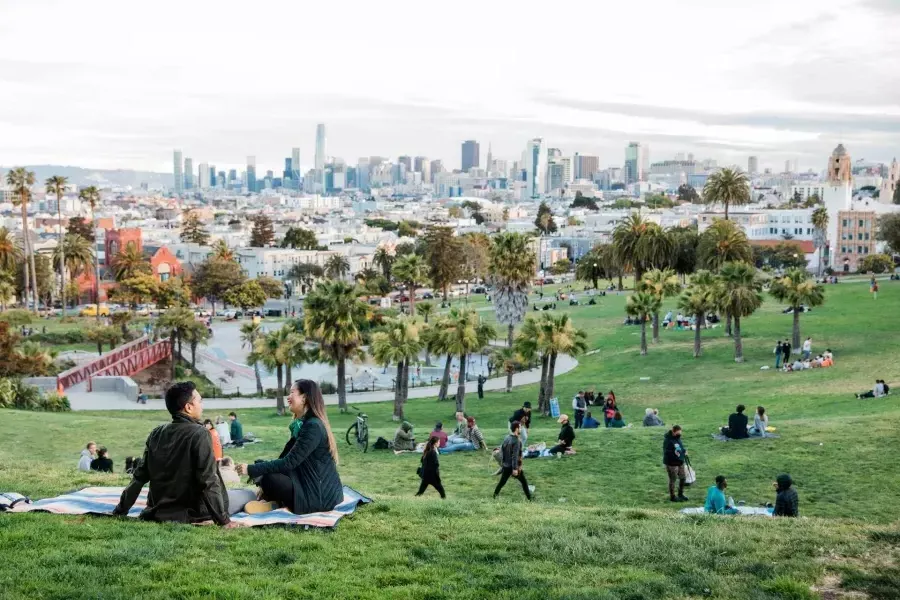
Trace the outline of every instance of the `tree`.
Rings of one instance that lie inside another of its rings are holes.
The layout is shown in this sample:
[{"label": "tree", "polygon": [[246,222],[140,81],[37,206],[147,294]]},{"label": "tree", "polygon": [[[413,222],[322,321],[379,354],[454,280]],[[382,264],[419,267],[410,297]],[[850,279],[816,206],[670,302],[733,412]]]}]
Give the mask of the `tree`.
[{"label": "tree", "polygon": [[93,252],[90,242],[81,236],[67,233],[60,244],[54,250],[52,259],[56,262],[63,261],[63,272],[64,278],[67,272],[70,276],[75,277],[88,270],[93,264]]},{"label": "tree", "polygon": [[679,202],[700,203],[701,199],[695,188],[687,184],[681,184],[678,188],[677,193]]},{"label": "tree", "polygon": [[695,228],[679,227],[674,227],[669,229],[669,233],[673,240],[674,244],[674,255],[670,263],[671,268],[678,274],[682,276],[682,282],[686,281],[686,277],[695,271],[697,267],[698,257],[699,236]]},{"label": "tree", "polygon": [[541,235],[548,235],[557,231],[557,226],[553,218],[552,212],[549,206],[546,202],[542,202],[539,206],[536,218],[534,222]]},{"label": "tree", "polygon": [[[68,181],[67,177],[54,175],[45,180],[45,189],[47,193],[55,195],[57,202],[58,216],[57,229],[58,227],[57,248],[63,245],[63,239],[61,209],[63,198],[63,194]],[[66,314],[65,286],[66,278],[64,254],[60,252],[57,260],[60,276],[60,292],[62,315],[64,318]]]},{"label": "tree", "polygon": [[131,335],[128,329],[128,325],[133,321],[134,317],[130,312],[117,312],[111,315],[111,320],[113,325],[119,327],[121,331],[122,340],[127,341],[131,339]]},{"label": "tree", "polygon": [[67,227],[67,234],[78,235],[92,243],[95,242],[95,235],[92,225],[87,223],[83,217],[76,217],[70,218]]},{"label": "tree", "polygon": [[266,298],[275,299],[280,299],[284,294],[284,285],[281,281],[269,276],[263,275],[257,277],[255,281],[258,284],[265,294]]},{"label": "tree", "polygon": [[325,275],[334,279],[343,279],[346,274],[349,273],[350,267],[349,261],[345,256],[338,254],[334,254],[328,258],[325,264],[324,271]]},{"label": "tree", "polygon": [[418,358],[418,354],[424,345],[419,335],[419,328],[414,321],[403,317],[395,319],[388,319],[385,323],[385,330],[374,334],[372,338],[372,352],[376,361],[386,367],[395,364],[397,369],[395,388],[393,420],[398,421],[404,419],[404,406],[408,397],[409,365]]},{"label": "tree", "polygon": [[73,307],[80,303],[80,299],[81,291],[78,282],[73,280],[69,280],[66,285],[66,294],[67,300],[72,308]]},{"label": "tree", "polygon": [[561,275],[569,272],[571,268],[571,263],[566,259],[560,259],[551,266],[550,271],[553,275]]},{"label": "tree", "polygon": [[422,258],[417,255],[410,255],[399,258],[393,268],[393,272],[396,280],[409,287],[410,307],[410,315],[415,315],[415,298],[416,288],[427,280],[427,266]]},{"label": "tree", "polygon": [[709,176],[703,190],[703,198],[706,203],[713,204],[723,204],[725,209],[725,220],[728,221],[729,207],[749,204],[751,201],[749,181],[746,174],[737,169],[723,168]]},{"label": "tree", "polygon": [[452,206],[448,208],[448,216],[453,219],[457,219],[462,217],[463,213],[462,207],[458,206]]},{"label": "tree", "polygon": [[587,349],[586,336],[585,332],[574,327],[569,314],[565,313],[559,314],[548,314],[543,338],[545,346],[545,352],[549,354],[548,372],[547,373],[545,398],[547,405],[554,396],[555,392],[555,368],[559,353],[574,356],[584,353]]},{"label": "tree", "polygon": [[212,255],[218,259],[227,260],[235,260],[235,256],[234,252],[223,239],[218,239],[212,245]]},{"label": "tree", "polygon": [[814,227],[814,244],[818,252],[818,265],[817,274],[821,276],[822,268],[822,251],[827,243],[827,230],[829,222],[828,210],[824,207],[819,207],[814,210],[812,214],[812,223]]},{"label": "tree", "polygon": [[895,188],[892,199],[893,204],[900,204],[900,185],[896,185]]},{"label": "tree", "polygon": [[112,259],[112,268],[116,281],[120,281],[134,277],[141,274],[146,275],[152,274],[152,268],[149,262],[145,257],[142,252],[134,242],[128,242],[125,248],[120,250]]},{"label": "tree", "polygon": [[293,320],[287,322],[279,331],[279,343],[286,375],[286,388],[288,388],[293,384],[292,369],[295,366],[299,366],[309,361],[309,354],[306,348],[306,340],[302,330],[304,324],[299,320]]},{"label": "tree", "polygon": [[716,298],[718,281],[710,271],[700,270],[695,273],[691,280],[690,286],[683,292],[678,301],[678,309],[687,315],[693,315],[695,320],[693,357],[698,358],[702,355],[701,340],[701,325],[705,324],[707,314],[716,309]]},{"label": "tree", "polygon": [[319,342],[321,353],[337,364],[338,401],[341,412],[346,412],[346,385],[345,360],[356,353],[361,353],[362,339],[362,331],[367,326],[368,316],[367,306],[360,300],[354,286],[342,281],[325,281],[305,297],[305,332],[307,337]]},{"label": "tree", "polygon": [[475,310],[454,308],[449,313],[442,329],[442,334],[445,338],[446,349],[448,353],[458,357],[459,363],[458,383],[456,399],[456,412],[465,412],[465,401],[466,372],[469,355],[482,350],[494,338],[495,334],[493,327],[482,322]]},{"label": "tree", "polygon": [[720,273],[722,284],[719,288],[721,298],[719,303],[734,321],[733,332],[735,347],[735,362],[743,362],[743,351],[741,335],[741,318],[749,316],[759,308],[763,301],[761,292],[762,282],[758,276],[755,267],[745,262],[729,262],[722,266]]},{"label": "tree", "polygon": [[208,244],[210,239],[210,235],[203,225],[197,213],[192,211],[184,211],[183,216],[180,238],[183,243],[192,243],[204,246]]},{"label": "tree", "polygon": [[256,341],[264,335],[260,323],[256,320],[243,323],[240,328],[240,333],[241,347],[250,350],[247,358],[248,364],[254,368],[257,392],[260,397],[264,395],[259,366],[260,362],[260,357],[256,354],[255,349]]},{"label": "tree", "polygon": [[221,298],[224,303],[230,305],[239,307],[245,312],[251,308],[262,306],[266,302],[267,296],[260,284],[255,280],[248,280],[225,291]]},{"label": "tree", "polygon": [[613,232],[613,244],[617,261],[621,265],[623,270],[631,268],[634,274],[635,288],[642,272],[641,266],[642,260],[640,247],[642,238],[652,223],[646,221],[638,214],[631,214],[616,226]]},{"label": "tree", "polygon": [[253,225],[250,238],[250,247],[268,247],[274,242],[275,238],[274,230],[272,220],[264,214],[260,214],[252,219]]},{"label": "tree", "polygon": [[798,189],[798,191],[795,191],[791,199],[791,204],[798,205],[802,204],[803,198],[801,194]]},{"label": "tree", "polygon": [[580,208],[584,207],[595,211],[600,209],[596,202],[594,198],[584,197],[581,191],[576,191],[575,197],[571,205],[571,208]]},{"label": "tree", "polygon": [[593,248],[576,263],[575,272],[576,278],[581,281],[589,281],[595,289],[598,289],[599,279],[604,278],[611,282],[614,277],[619,276],[621,288],[621,271],[619,267],[614,247],[609,244],[599,244]]},{"label": "tree", "polygon": [[0,271],[12,272],[15,271],[18,264],[22,259],[22,251],[12,233],[5,227],[0,227]]},{"label": "tree", "polygon": [[15,287],[13,283],[12,275],[6,272],[0,272],[0,311],[7,312],[8,301],[15,295]]},{"label": "tree", "polygon": [[197,348],[201,343],[205,344],[212,335],[206,325],[200,321],[194,320],[190,324],[184,331],[185,340],[188,342],[191,354],[191,360],[190,362],[192,370],[196,370],[196,352]]},{"label": "tree", "polygon": [[[100,192],[96,186],[89,186],[80,190],[78,196],[81,202],[90,206],[91,212],[92,229],[96,229],[96,222],[95,215],[96,209],[101,200]],[[99,306],[100,290],[100,280],[99,259],[98,252],[94,251],[94,300]],[[96,318],[99,323],[100,320],[100,312],[98,309]]]},{"label": "tree", "polygon": [[175,307],[185,307],[189,305],[191,301],[191,290],[182,277],[171,277],[165,281],[161,282],[157,285],[156,294],[153,299],[159,309],[164,309]]},{"label": "tree", "polygon": [[288,274],[288,279],[296,280],[302,283],[306,287],[306,294],[311,290],[316,279],[324,276],[324,269],[318,265],[310,263],[300,263],[292,267]]},{"label": "tree", "polygon": [[444,334],[444,330],[447,325],[448,320],[445,315],[430,327],[422,331],[421,336],[425,345],[426,354],[446,355],[443,369],[441,382],[438,395],[438,401],[442,402],[446,400],[448,396],[448,392],[451,366],[453,355],[447,351],[447,338]]},{"label": "tree", "polygon": [[[529,238],[520,233],[502,233],[494,236],[490,252],[490,264],[489,271],[495,286],[493,300],[497,322],[507,326],[507,347],[513,347],[515,326],[522,322],[528,309],[528,296],[536,269],[536,254],[531,250]],[[507,375],[507,388],[511,388],[512,375]]]},{"label": "tree", "polygon": [[880,216],[877,222],[876,239],[887,243],[888,247],[895,253],[900,253],[900,213],[893,213]]},{"label": "tree", "polygon": [[[417,229],[413,226],[411,222],[407,221],[400,221],[398,228],[397,233],[399,237],[413,237],[417,235]],[[476,220],[477,223],[477,217]]]},{"label": "tree", "polygon": [[[677,295],[681,290],[676,273],[670,269],[661,270],[655,269],[644,274],[638,285],[638,291],[652,294],[659,299],[660,305],[665,298]],[[652,325],[653,329],[653,343],[659,343],[659,307],[652,315],[653,321]]]},{"label": "tree", "polygon": [[97,344],[98,355],[102,356],[103,345],[108,344],[111,351],[121,338],[121,332],[118,327],[109,325],[96,325],[85,330],[85,338],[89,341]]},{"label": "tree", "polygon": [[223,298],[227,291],[242,284],[246,278],[237,262],[219,259],[211,256],[197,267],[192,278],[192,289],[197,296],[204,297],[211,302],[213,310],[217,301]]},{"label": "tree", "polygon": [[657,193],[655,194],[647,194],[643,200],[645,205],[649,208],[671,208],[675,206],[675,202],[670,199],[666,194]]},{"label": "tree", "polygon": [[[423,317],[423,321],[426,326],[429,324],[429,320],[436,312],[435,305],[431,302],[423,302],[416,305],[415,309],[416,315]],[[431,367],[430,353],[427,344],[425,346],[425,367]]]},{"label": "tree", "polygon": [[9,170],[6,181],[13,193],[13,204],[21,207],[24,256],[27,263],[24,282],[26,305],[27,305],[29,287],[32,292],[34,313],[38,313],[38,288],[34,253],[31,243],[29,234],[27,210],[28,204],[31,198],[31,188],[35,182],[34,172],[26,170],[23,166]]},{"label": "tree", "polygon": [[[172,356],[171,375],[173,382],[175,379],[175,369],[178,359],[183,361],[182,348],[182,342],[185,336],[185,333],[192,323],[196,321],[193,311],[185,307],[176,307],[168,310],[160,316],[158,323],[158,327],[163,331],[167,332],[172,346],[171,350]],[[177,356],[176,353],[176,342],[177,344]]]},{"label": "tree", "polygon": [[429,267],[429,278],[435,286],[441,289],[444,301],[448,300],[448,287],[460,278],[462,267],[460,256],[462,252],[462,241],[456,237],[452,228],[440,226],[429,226],[424,234],[425,246],[425,260]]},{"label": "tree", "polygon": [[[47,255],[37,255],[34,259],[34,270],[35,276],[31,275],[31,268],[30,261],[23,261],[17,265],[15,276],[16,293],[26,298],[26,282],[30,281],[37,296],[36,300],[39,301],[44,298],[48,303],[55,287],[54,278],[54,271],[51,261],[51,257]],[[37,281],[35,286],[34,282],[36,276]]]},{"label": "tree", "polygon": [[893,272],[895,265],[891,256],[886,254],[872,254],[865,257],[859,264],[858,270],[862,272],[867,272],[879,274],[889,271]]},{"label": "tree", "polygon": [[[414,253],[424,256],[425,254],[424,249],[424,239],[418,238],[417,243],[409,242],[403,242],[396,245],[394,249],[394,257],[398,257]],[[376,256],[378,253],[376,250]]]},{"label": "tree", "polygon": [[141,304],[157,296],[159,288],[159,282],[153,275],[145,273],[138,273],[133,276],[119,281],[117,286],[110,290],[110,298],[130,306],[132,310],[136,310],[138,304]]},{"label": "tree", "polygon": [[384,278],[389,281],[391,280],[392,267],[396,257],[389,249],[383,246],[379,246],[376,250],[373,256],[373,264],[379,268]]},{"label": "tree", "polygon": [[640,352],[641,356],[647,355],[646,324],[649,316],[658,312],[661,304],[661,300],[653,294],[646,292],[636,292],[629,296],[626,302],[626,313],[631,316],[637,317],[640,321],[641,330],[640,339]]},{"label": "tree", "polygon": [[484,279],[488,273],[490,261],[491,240],[485,233],[469,233],[461,236],[463,255],[463,279],[468,281]]},{"label": "tree", "polygon": [[752,258],[752,251],[746,235],[742,229],[731,221],[723,220],[715,220],[709,228],[700,235],[697,251],[697,262],[700,267],[718,272],[726,262],[750,262]]},{"label": "tree", "polygon": [[318,240],[314,232],[308,229],[297,227],[290,227],[279,245],[283,248],[291,248],[303,250],[319,250],[326,249],[319,245]]},{"label": "tree", "polygon": [[285,407],[283,394],[284,390],[284,349],[281,343],[281,336],[279,331],[273,331],[265,334],[257,339],[252,353],[248,358],[249,362],[263,364],[268,370],[276,373],[277,384],[276,389],[276,409],[279,416],[285,414]]},{"label": "tree", "polygon": [[[804,306],[812,307],[819,306],[824,303],[824,286],[810,279],[805,269],[792,268],[783,276],[772,281],[770,291],[773,297],[786,304],[792,309],[793,317],[793,334],[792,345],[796,353],[800,352],[801,345],[800,324],[800,316]],[[889,262],[893,267],[893,261]]]}]

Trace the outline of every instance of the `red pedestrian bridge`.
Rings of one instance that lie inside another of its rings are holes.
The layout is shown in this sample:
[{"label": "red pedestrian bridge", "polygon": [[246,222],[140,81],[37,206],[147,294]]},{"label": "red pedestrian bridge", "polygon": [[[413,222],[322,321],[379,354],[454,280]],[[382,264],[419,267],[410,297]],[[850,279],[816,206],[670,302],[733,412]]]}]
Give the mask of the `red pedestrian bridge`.
[{"label": "red pedestrian bridge", "polygon": [[60,373],[57,377],[57,388],[63,390],[83,382],[87,382],[87,390],[92,391],[92,378],[98,376],[130,376],[143,370],[171,356],[172,352],[170,340],[163,340],[152,344],[149,337],[144,336],[116,348],[108,353],[87,364],[81,365]]}]

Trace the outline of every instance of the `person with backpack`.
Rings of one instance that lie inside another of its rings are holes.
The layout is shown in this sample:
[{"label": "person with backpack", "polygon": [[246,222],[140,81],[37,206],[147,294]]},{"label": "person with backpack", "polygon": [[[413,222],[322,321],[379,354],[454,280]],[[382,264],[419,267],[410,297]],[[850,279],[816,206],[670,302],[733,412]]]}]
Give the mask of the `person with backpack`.
[{"label": "person with backpack", "polygon": [[[682,441],[682,427],[676,424],[664,435],[663,452],[663,461],[668,477],[668,488],[671,502],[685,502],[689,500],[684,494],[684,488],[686,484],[686,477],[685,460],[687,456],[687,451]],[[679,482],[677,497],[675,493],[675,484],[676,478]]]},{"label": "person with backpack", "polygon": [[422,496],[428,485],[433,486],[443,500],[446,496],[440,477],[438,449],[439,440],[436,436],[431,436],[425,446],[421,460],[421,464],[417,472],[421,478],[421,482],[418,490],[415,496]]}]

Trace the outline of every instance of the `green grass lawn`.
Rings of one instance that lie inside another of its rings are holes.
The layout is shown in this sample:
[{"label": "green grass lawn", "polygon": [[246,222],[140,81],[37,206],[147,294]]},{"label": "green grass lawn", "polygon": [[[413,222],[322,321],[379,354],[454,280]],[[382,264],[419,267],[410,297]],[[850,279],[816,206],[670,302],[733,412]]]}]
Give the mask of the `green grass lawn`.
[{"label": "green grass lawn", "polygon": [[[834,350],[835,368],[788,374],[768,370],[775,340],[790,335],[791,319],[772,301],[743,323],[746,363],[733,363],[733,345],[720,328],[704,331],[704,357],[691,358],[693,332],[666,332],[645,358],[638,355],[639,328],[621,326],[625,296],[606,296],[598,306],[563,307],[586,332],[594,354],[580,358],[579,368],[557,379],[557,391],[565,411],[578,388],[614,389],[631,429],[578,431],[577,457],[527,461],[525,471],[538,492],[530,505],[511,481],[498,501],[492,500],[494,466],[486,454],[464,453],[441,457],[442,477],[449,496],[443,503],[431,489],[424,498],[415,498],[417,456],[351,450],[342,440],[353,415],[332,414],[332,425],[341,444],[341,480],[376,500],[331,532],[252,529],[232,531],[39,514],[0,516],[0,546],[9,560],[0,563],[1,598],[429,598],[642,599],[673,598],[796,599],[820,597],[810,586],[836,585],[877,598],[900,598],[898,499],[900,492],[899,396],[863,402],[852,397],[879,377],[900,386],[896,349],[900,334],[900,283],[885,282],[875,302],[864,283],[827,286],[825,305],[801,317],[802,334],[813,336],[814,351]],[[0,488],[42,497],[89,485],[125,485],[124,476],[79,473],[74,469],[80,449],[89,438],[107,446],[120,468],[126,455],[139,454],[148,431],[166,418],[163,413],[127,412],[48,414],[2,411],[0,421]],[[645,407],[657,407],[666,423],[680,423],[700,481],[687,494],[697,506],[717,473],[729,477],[729,494],[752,505],[775,500],[771,483],[779,472],[790,472],[798,487],[802,520],[683,517],[668,500],[661,458],[662,430],[639,427]],[[738,403],[765,406],[781,438],[722,444],[709,437]],[[500,444],[510,412],[525,400],[536,400],[536,385],[487,395],[483,401],[469,395],[466,410],[475,416],[491,444]],[[267,441],[230,454],[240,462],[276,456],[287,436],[287,421],[269,410],[241,411],[244,428]],[[422,439],[438,419],[452,423],[453,404],[413,399],[405,411]],[[391,405],[365,405],[374,436],[392,437]],[[536,419],[529,440],[554,442],[558,427],[551,419]]]}]

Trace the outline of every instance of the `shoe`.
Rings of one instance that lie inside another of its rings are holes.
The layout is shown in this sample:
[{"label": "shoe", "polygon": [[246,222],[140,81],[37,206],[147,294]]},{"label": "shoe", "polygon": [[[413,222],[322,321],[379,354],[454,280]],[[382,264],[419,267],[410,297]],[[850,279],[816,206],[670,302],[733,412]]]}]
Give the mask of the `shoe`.
[{"label": "shoe", "polygon": [[683,495],[680,495],[677,497],[677,501],[680,502],[688,502],[689,500],[690,499]]},{"label": "shoe", "polygon": [[502,468],[500,468],[492,474],[494,475],[492,476],[497,476],[501,474],[502,472]]},{"label": "shoe", "polygon": [[670,502],[679,502],[679,500],[675,497],[674,496],[670,496]]},{"label": "shoe", "polygon": [[247,503],[244,508],[244,512],[248,514],[258,514],[270,512],[278,509],[278,504],[275,502],[271,502],[260,500],[255,500]]},{"label": "shoe", "polygon": [[536,489],[534,485],[529,485],[528,487],[530,494],[534,495]]}]

